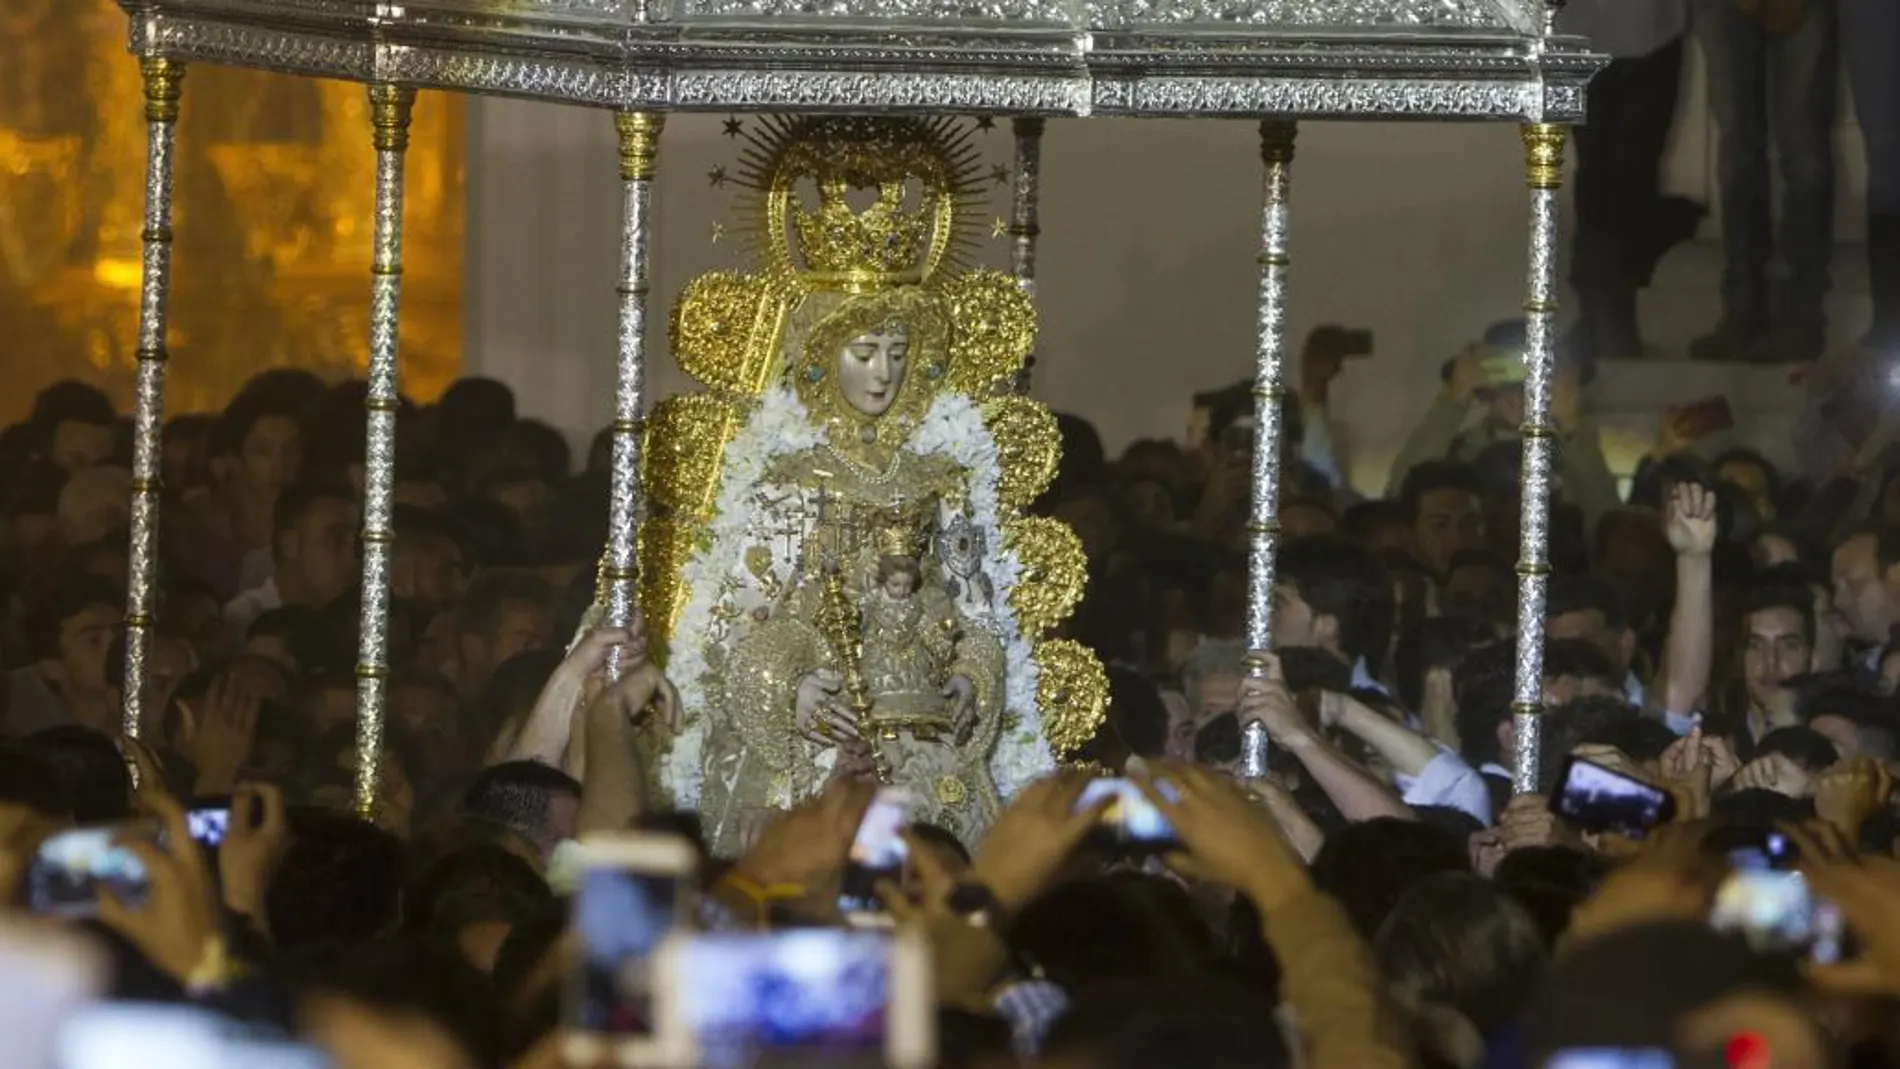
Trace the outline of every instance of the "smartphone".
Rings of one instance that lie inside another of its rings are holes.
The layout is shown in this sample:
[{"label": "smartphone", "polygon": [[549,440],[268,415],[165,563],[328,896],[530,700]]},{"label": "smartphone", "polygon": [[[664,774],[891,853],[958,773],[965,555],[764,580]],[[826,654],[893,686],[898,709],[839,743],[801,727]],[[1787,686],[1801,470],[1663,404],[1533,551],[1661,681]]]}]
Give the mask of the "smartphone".
[{"label": "smartphone", "polygon": [[649,1047],[654,1033],[654,958],[663,942],[687,923],[693,897],[692,883],[698,859],[690,844],[675,835],[629,833],[585,837],[574,846],[579,874],[572,900],[572,929],[578,940],[578,954],[569,974],[563,1010],[570,1062],[598,1063],[610,1049],[636,1056]]},{"label": "smartphone", "polygon": [[[1177,849],[1180,845],[1177,834],[1165,817],[1133,781],[1117,778],[1099,778],[1090,782],[1084,789],[1076,807],[1078,812],[1092,807],[1104,799],[1110,800],[1100,819],[1100,825],[1087,836],[1090,844],[1120,853],[1159,853]],[[1157,787],[1170,799],[1178,796],[1174,786],[1160,780]]]},{"label": "smartphone", "polygon": [[1565,763],[1550,802],[1551,810],[1582,830],[1598,832],[1614,832],[1638,838],[1675,816],[1674,798],[1662,789],[1583,758],[1572,756]]},{"label": "smartphone", "polygon": [[248,1026],[192,1006],[126,1003],[108,1003],[89,1007],[68,1018],[58,1030],[52,1064],[57,1069],[114,1069],[135,1064],[143,1069],[201,1069],[208,1066],[243,1066],[247,1069],[329,1069],[333,1060],[319,1048],[286,1038],[280,1034]]},{"label": "smartphone", "polygon": [[664,1065],[716,1069],[778,1065],[862,1066],[910,1069],[932,1065],[936,1057],[935,1004],[927,946],[913,933],[807,928],[776,931],[687,935],[668,941],[661,957],[658,1005]]},{"label": "smartphone", "polygon": [[880,789],[869,806],[856,832],[842,877],[839,907],[849,923],[858,926],[887,925],[889,916],[877,892],[878,883],[886,880],[896,883],[901,880],[909,849],[901,834],[909,825],[914,800],[910,792],[901,788],[886,787]]},{"label": "smartphone", "polygon": [[1573,1048],[1557,1052],[1546,1062],[1543,1069],[1679,1069],[1671,1051],[1652,1048]]},{"label": "smartphone", "polygon": [[1677,433],[1685,439],[1694,440],[1734,428],[1737,423],[1727,396],[1717,395],[1681,407],[1672,413]]},{"label": "smartphone", "polygon": [[187,810],[187,821],[189,833],[192,839],[207,850],[215,852],[221,845],[228,833],[231,817],[231,801],[229,797],[195,798]]},{"label": "smartphone", "polygon": [[107,995],[111,964],[102,948],[80,930],[53,919],[16,914],[0,916],[0,1035],[6,1036],[6,1052],[0,1055],[0,1065],[30,1067],[51,1066],[59,1029],[67,1018]]},{"label": "smartphone", "polygon": [[1726,852],[1732,870],[1719,886],[1708,920],[1716,930],[1738,932],[1758,951],[1800,953],[1819,963],[1832,964],[1843,959],[1846,936],[1844,917],[1836,904],[1812,893],[1804,875],[1795,868],[1799,859],[1797,847],[1780,832],[1769,830],[1731,841]]},{"label": "smartphone", "polygon": [[58,917],[82,918],[96,915],[99,888],[108,887],[122,902],[135,907],[143,904],[150,891],[148,872],[138,856],[122,844],[128,838],[163,843],[163,828],[155,822],[138,821],[73,828],[56,834],[43,841],[29,865],[27,880],[28,907],[36,912]]},{"label": "smartphone", "polygon": [[1330,324],[1316,328],[1308,341],[1309,348],[1315,351],[1346,358],[1356,358],[1370,356],[1374,350],[1374,335],[1370,329],[1352,329]]}]

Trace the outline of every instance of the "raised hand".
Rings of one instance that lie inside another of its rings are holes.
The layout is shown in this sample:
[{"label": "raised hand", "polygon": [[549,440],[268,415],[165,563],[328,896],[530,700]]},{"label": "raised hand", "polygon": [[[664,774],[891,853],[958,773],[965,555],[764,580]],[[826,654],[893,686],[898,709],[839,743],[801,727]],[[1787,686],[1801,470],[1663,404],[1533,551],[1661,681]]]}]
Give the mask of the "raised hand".
[{"label": "raised hand", "polygon": [[825,792],[797,806],[766,826],[737,866],[737,872],[762,887],[794,885],[808,890],[834,885],[842,873],[856,830],[877,791],[875,785],[853,780],[838,780],[830,784]]},{"label": "raised hand", "polygon": [[206,976],[207,967],[221,964],[220,916],[212,878],[190,834],[185,810],[174,800],[165,795],[151,795],[145,801],[148,808],[162,822],[166,837],[165,847],[135,838],[118,844],[136,855],[146,870],[149,887],[147,901],[135,907],[119,899],[102,884],[98,899],[99,919],[127,938],[158,968],[189,986],[223,978]]},{"label": "raised hand", "polygon": [[1556,845],[1582,846],[1582,839],[1572,828],[1551,811],[1546,797],[1534,794],[1518,794],[1511,798],[1499,818],[1495,829],[1503,852],[1507,854],[1521,848]]},{"label": "raised hand", "polygon": [[1250,677],[1242,682],[1238,710],[1242,724],[1257,719],[1266,729],[1270,739],[1284,746],[1296,746],[1312,741],[1314,737],[1314,726],[1306,720],[1286,683],[1279,659],[1271,653],[1256,653],[1266,663],[1267,671],[1264,678]]},{"label": "raised hand", "polygon": [[1274,819],[1240,786],[1195,766],[1169,761],[1134,778],[1151,802],[1169,819],[1184,849],[1167,857],[1168,864],[1184,875],[1239,890],[1250,896],[1264,915],[1311,889],[1302,860],[1280,834]]},{"label": "raised hand", "polygon": [[1829,825],[1783,826],[1782,830],[1798,848],[1800,868],[1815,892],[1838,906],[1848,926],[1862,946],[1861,959],[1838,966],[1816,968],[1815,981],[1827,990],[1857,989],[1861,993],[1874,992],[1900,996],[1900,928],[1892,920],[1900,911],[1900,862],[1876,855],[1856,855],[1846,838]]},{"label": "raised hand", "polygon": [[1713,786],[1713,758],[1702,737],[1701,730],[1698,726],[1690,734],[1675,741],[1661,754],[1660,769],[1662,777],[1677,796],[1679,813],[1685,817],[1698,819],[1707,815]]},{"label": "raised hand", "polygon": [[1886,806],[1893,789],[1893,778],[1881,763],[1868,757],[1839,762],[1814,779],[1814,803],[1817,815],[1851,840],[1858,841],[1862,824]]},{"label": "raised hand", "polygon": [[1815,789],[1814,777],[1784,754],[1772,753],[1757,759],[1742,767],[1730,781],[1732,790],[1762,789],[1776,792],[1792,798],[1806,798],[1813,794]]},{"label": "raised hand", "polygon": [[249,918],[261,928],[266,922],[265,902],[268,889],[290,840],[283,794],[277,786],[261,783],[240,784],[232,796],[227,833],[219,849],[219,876],[225,905],[232,912]]},{"label": "raised hand", "polygon": [[1107,801],[1079,812],[1076,805],[1092,777],[1083,771],[1062,770],[1023,789],[998,816],[977,850],[972,872],[973,878],[987,886],[1006,910],[1017,910],[1042,892],[1087,832],[1097,824]]},{"label": "raised hand", "polygon": [[218,794],[230,791],[239,770],[251,752],[262,702],[261,698],[235,677],[227,675],[215,680],[209,689],[194,731],[186,747],[199,776],[195,789],[200,794]]},{"label": "raised hand", "polygon": [[1678,556],[1707,556],[1712,552],[1717,538],[1716,495],[1712,490],[1695,483],[1684,482],[1673,485],[1666,510],[1666,533],[1669,543]]}]

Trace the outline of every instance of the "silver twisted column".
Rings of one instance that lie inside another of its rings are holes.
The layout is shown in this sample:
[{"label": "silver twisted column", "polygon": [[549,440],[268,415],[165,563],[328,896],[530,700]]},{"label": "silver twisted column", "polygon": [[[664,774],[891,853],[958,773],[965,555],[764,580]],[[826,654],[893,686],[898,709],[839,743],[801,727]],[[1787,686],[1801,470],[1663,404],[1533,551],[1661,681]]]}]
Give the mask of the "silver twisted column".
[{"label": "silver twisted column", "polygon": [[[1011,270],[1025,293],[1033,298],[1035,294],[1037,245],[1040,233],[1039,216],[1041,148],[1046,121],[1041,118],[1016,118],[1012,125],[1015,141],[1012,199],[1012,216],[1008,231],[1011,238]],[[1031,354],[1018,374],[1014,389],[1020,394],[1029,394],[1035,358]]]},{"label": "silver twisted column", "polygon": [[394,537],[392,519],[398,391],[398,328],[400,313],[405,156],[415,90],[381,83],[369,88],[373,141],[376,152],[376,190],[373,226],[372,281],[366,418],[367,422],[362,537],[362,573],[359,633],[357,729],[354,805],[366,819],[376,810],[388,676],[389,567]]},{"label": "silver twisted column", "polygon": [[156,611],[154,590],[160,502],[161,450],[168,304],[171,273],[174,136],[181,105],[184,64],[161,57],[141,58],[147,129],[147,165],[144,216],[142,226],[142,274],[138,325],[136,394],[134,404],[134,443],[122,722],[122,733],[136,739],[142,728],[150,635]]},{"label": "silver twisted column", "polygon": [[1522,127],[1531,215],[1526,303],[1525,396],[1522,447],[1520,560],[1517,567],[1518,587],[1515,678],[1512,707],[1514,738],[1512,779],[1514,793],[1536,793],[1539,787],[1546,590],[1550,570],[1548,525],[1554,442],[1550,419],[1556,316],[1557,195],[1562,183],[1567,128],[1558,124],[1536,123]]},{"label": "silver twisted column", "polygon": [[[624,628],[633,622],[637,597],[637,546],[641,507],[641,441],[647,313],[651,195],[664,116],[654,112],[622,112],[616,115],[623,192],[615,410],[612,428],[612,477],[608,541],[601,579],[606,587],[606,626]],[[618,678],[620,666],[617,649],[607,664],[609,678]]]},{"label": "silver twisted column", "polygon": [[[1285,371],[1284,361],[1291,171],[1297,127],[1291,121],[1267,120],[1260,127],[1264,178],[1264,205],[1262,214],[1254,393],[1257,426],[1252,464],[1252,495],[1248,527],[1249,567],[1246,638],[1250,651],[1265,651],[1271,646],[1271,609],[1280,531],[1278,518],[1281,469],[1282,406]],[[1250,675],[1265,675],[1264,661],[1249,659]]]}]

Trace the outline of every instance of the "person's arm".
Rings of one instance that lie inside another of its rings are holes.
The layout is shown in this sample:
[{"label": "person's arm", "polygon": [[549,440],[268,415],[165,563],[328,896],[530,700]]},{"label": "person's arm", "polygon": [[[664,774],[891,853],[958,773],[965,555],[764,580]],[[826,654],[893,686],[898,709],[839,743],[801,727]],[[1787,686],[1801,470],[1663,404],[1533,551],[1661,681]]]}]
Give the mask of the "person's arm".
[{"label": "person's arm", "polygon": [[[1264,937],[1280,966],[1281,994],[1295,1019],[1303,1042],[1301,1064],[1308,1069],[1399,1069],[1411,1065],[1412,1044],[1403,1019],[1395,1008],[1364,940],[1354,931],[1342,907],[1315,888],[1303,864],[1250,797],[1238,787],[1199,767],[1165,764],[1151,775],[1141,773],[1136,780],[1177,831],[1193,876],[1237,890],[1251,901],[1261,916]],[[1168,797],[1155,781],[1165,779],[1179,799]]]},{"label": "person's arm", "polygon": [[1469,407],[1469,394],[1461,394],[1455,387],[1449,386],[1437,394],[1402,446],[1394,462],[1387,488],[1387,496],[1395,496],[1408,473],[1420,464],[1446,458],[1450,453],[1465,420]]},{"label": "person's arm", "polygon": [[[498,749],[496,761],[531,760],[555,767],[561,766],[577,721],[581,719],[589,680],[599,672],[613,649],[630,643],[638,644],[635,633],[620,629],[600,628],[591,632],[578,643],[549,678],[531,711],[507,745]],[[628,660],[638,663],[643,653]]]},{"label": "person's arm", "polygon": [[1712,552],[1717,537],[1714,492],[1693,483],[1676,484],[1666,507],[1666,535],[1676,554],[1676,593],[1664,653],[1662,699],[1664,716],[1686,717],[1700,710],[1708,684],[1713,656]]},{"label": "person's arm", "polygon": [[1324,833],[1288,791],[1273,781],[1264,779],[1245,783],[1246,787],[1261,803],[1272,817],[1288,844],[1300,857],[1303,862],[1310,862],[1324,843]]},{"label": "person's arm", "polygon": [[1584,514],[1587,529],[1593,529],[1598,519],[1621,504],[1615,477],[1609,468],[1602,451],[1598,429],[1589,416],[1580,416],[1568,433],[1560,438],[1556,452],[1560,480],[1566,495]]},{"label": "person's arm", "polygon": [[1391,765],[1401,801],[1406,806],[1446,806],[1465,812],[1486,826],[1492,818],[1490,795],[1481,775],[1459,755],[1346,695],[1328,693],[1323,700],[1321,717],[1358,738]]},{"label": "person's arm", "polygon": [[1347,820],[1355,822],[1385,817],[1415,819],[1415,814],[1385,785],[1334,749],[1301,717],[1282,679],[1270,678],[1266,680],[1247,680],[1242,687],[1240,719],[1261,721],[1271,741],[1291,753]]},{"label": "person's arm", "polygon": [[636,737],[639,722],[656,702],[670,721],[675,712],[665,706],[677,702],[659,669],[649,662],[627,672],[616,686],[599,694],[587,707],[585,731],[589,740],[582,777],[582,798],[577,824],[581,832],[625,830],[639,813],[645,793],[645,777],[639,761]]}]

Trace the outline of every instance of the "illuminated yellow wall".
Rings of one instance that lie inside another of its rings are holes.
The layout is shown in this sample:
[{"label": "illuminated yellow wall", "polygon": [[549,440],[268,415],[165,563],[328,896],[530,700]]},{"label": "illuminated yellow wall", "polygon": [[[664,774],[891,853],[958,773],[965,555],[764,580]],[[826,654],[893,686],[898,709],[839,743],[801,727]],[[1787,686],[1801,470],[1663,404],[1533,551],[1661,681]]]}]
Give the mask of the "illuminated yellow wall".
[{"label": "illuminated yellow wall", "polygon": [[[363,87],[194,64],[188,71],[177,139],[174,281],[167,411],[173,413],[215,410],[255,371],[274,366],[303,366],[334,380],[359,374],[366,359],[369,238],[374,163]],[[137,62],[125,52],[125,17],[111,0],[5,0],[0,5],[0,38],[13,43],[0,67],[0,415],[0,423],[20,419],[38,388],[62,378],[90,380],[129,404],[133,364],[144,168],[143,102]],[[464,207],[462,102],[442,93],[423,93],[417,102],[408,164],[402,365],[404,393],[424,401],[438,395],[460,370]]]}]

